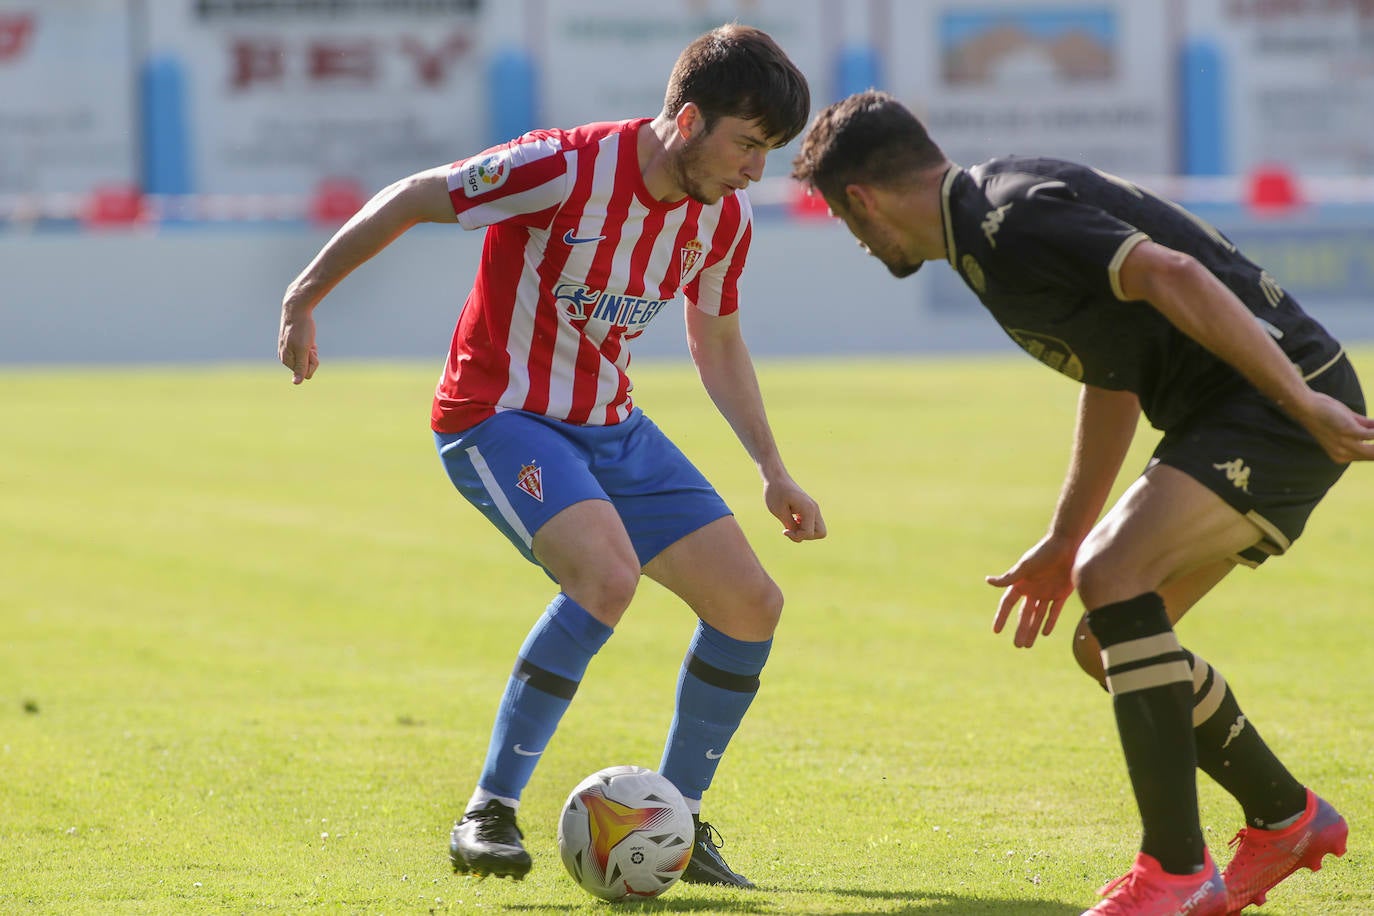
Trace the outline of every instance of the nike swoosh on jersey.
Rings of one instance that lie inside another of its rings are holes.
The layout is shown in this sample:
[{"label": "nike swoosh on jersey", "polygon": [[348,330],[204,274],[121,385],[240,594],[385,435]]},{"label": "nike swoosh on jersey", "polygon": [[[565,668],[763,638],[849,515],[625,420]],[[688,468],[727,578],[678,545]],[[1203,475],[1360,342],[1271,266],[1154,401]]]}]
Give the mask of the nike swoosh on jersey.
[{"label": "nike swoosh on jersey", "polygon": [[575,245],[604,240],[607,237],[603,235],[584,237],[575,236],[573,230],[569,229],[565,234],[563,238],[564,243],[568,245]]}]

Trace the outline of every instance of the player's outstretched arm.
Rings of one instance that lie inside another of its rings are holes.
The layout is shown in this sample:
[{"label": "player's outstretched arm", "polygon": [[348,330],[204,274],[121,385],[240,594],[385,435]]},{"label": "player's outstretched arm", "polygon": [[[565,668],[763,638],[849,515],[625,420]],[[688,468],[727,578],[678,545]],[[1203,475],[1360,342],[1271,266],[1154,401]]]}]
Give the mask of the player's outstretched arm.
[{"label": "player's outstretched arm", "polygon": [[1261,328],[1243,302],[1193,257],[1149,241],[1138,244],[1123,261],[1119,279],[1125,298],[1145,300],[1167,317],[1174,325],[1231,366],[1309,431],[1334,461],[1374,460],[1374,422],[1326,395],[1313,391],[1273,339]]},{"label": "player's outstretched arm", "polygon": [[312,377],[319,364],[312,311],[336,285],[355,269],[375,255],[411,227],[421,222],[456,222],[456,217],[448,195],[447,182],[448,166],[443,166],[421,172],[396,182],[379,192],[339,229],[288,287],[283,298],[278,347],[279,359],[293,374],[293,383],[298,384]]},{"label": "player's outstretched arm", "polygon": [[768,511],[782,522],[784,535],[795,542],[824,538],[827,532],[819,505],[792,479],[783,462],[768,421],[754,367],[741,333],[737,313],[721,317],[709,315],[689,304],[685,309],[689,347],[704,388],[756,464],[764,483],[764,500]]},{"label": "player's outstretched arm", "polygon": [[1047,534],[1021,557],[1006,573],[985,578],[989,585],[1003,589],[993,624],[993,633],[1001,633],[1013,611],[1019,608],[1013,645],[1022,648],[1032,647],[1038,635],[1050,635],[1074,586],[1072,575],[1077,551],[1101,513],[1134,436],[1140,414],[1139,400],[1132,392],[1108,390],[1084,384],[1081,390],[1071,458]]}]

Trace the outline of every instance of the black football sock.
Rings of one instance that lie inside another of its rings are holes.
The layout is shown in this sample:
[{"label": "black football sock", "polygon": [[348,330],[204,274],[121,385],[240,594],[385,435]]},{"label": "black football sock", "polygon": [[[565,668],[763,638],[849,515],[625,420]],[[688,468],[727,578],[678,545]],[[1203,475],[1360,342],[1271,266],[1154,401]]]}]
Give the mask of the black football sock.
[{"label": "black football sock", "polygon": [[1198,766],[1241,804],[1248,825],[1261,828],[1272,827],[1301,814],[1305,808],[1307,792],[1269,748],[1253,725],[1242,712],[1232,690],[1222,675],[1201,658],[1188,652],[1193,672],[1194,707],[1192,711]]},{"label": "black football sock", "polygon": [[1192,668],[1173,631],[1160,596],[1153,592],[1088,611],[1087,621],[1101,648],[1108,689],[1112,696],[1118,731],[1143,826],[1141,851],[1155,858],[1167,873],[1194,874],[1202,867],[1205,846],[1199,819],[1196,786],[1197,761],[1192,725]]}]

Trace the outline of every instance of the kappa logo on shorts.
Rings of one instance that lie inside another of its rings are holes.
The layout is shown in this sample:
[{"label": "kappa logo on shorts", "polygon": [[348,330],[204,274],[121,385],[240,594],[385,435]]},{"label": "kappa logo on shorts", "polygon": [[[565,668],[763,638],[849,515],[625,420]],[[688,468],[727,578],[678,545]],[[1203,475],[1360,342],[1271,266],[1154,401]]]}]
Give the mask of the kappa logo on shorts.
[{"label": "kappa logo on shorts", "polygon": [[543,502],[542,483],[542,469],[534,463],[533,458],[529,463],[522,466],[519,472],[516,483],[517,487],[538,501]]},{"label": "kappa logo on shorts", "polygon": [[1249,493],[1248,486],[1251,470],[1240,457],[1229,461],[1211,465],[1216,469],[1224,472],[1228,480],[1237,488],[1244,492]]}]

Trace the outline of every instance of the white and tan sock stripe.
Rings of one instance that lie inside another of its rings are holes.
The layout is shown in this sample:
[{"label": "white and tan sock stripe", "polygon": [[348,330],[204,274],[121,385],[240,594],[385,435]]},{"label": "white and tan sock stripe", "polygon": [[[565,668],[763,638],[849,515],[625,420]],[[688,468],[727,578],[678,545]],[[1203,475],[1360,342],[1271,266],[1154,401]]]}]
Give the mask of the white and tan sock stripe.
[{"label": "white and tan sock stripe", "polygon": [[1114,696],[1130,693],[1181,682],[1192,683],[1194,679],[1193,669],[1174,632],[1169,631],[1122,642],[1102,648],[1101,655],[1108,690]]},{"label": "white and tan sock stripe", "polygon": [[1209,720],[1219,709],[1226,695],[1227,683],[1221,673],[1212,667],[1202,658],[1189,652],[1192,662],[1192,674],[1194,698],[1193,723],[1195,728]]}]

